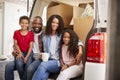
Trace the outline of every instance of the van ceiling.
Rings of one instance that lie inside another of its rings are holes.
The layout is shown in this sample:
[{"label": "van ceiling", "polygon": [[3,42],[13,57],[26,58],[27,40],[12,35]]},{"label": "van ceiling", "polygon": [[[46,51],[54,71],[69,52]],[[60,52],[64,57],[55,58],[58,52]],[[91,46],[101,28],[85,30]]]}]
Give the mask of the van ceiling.
[{"label": "van ceiling", "polygon": [[43,0],[48,3],[52,1],[65,3],[66,4],[77,6],[81,3],[87,3],[95,1],[93,0]]},{"label": "van ceiling", "polygon": [[81,3],[89,3],[95,1],[93,0],[35,0],[35,4],[32,9],[30,16],[31,20],[37,15],[42,16],[43,10],[45,6],[49,5],[49,4],[51,1],[64,3],[67,4],[74,6],[77,6]]}]

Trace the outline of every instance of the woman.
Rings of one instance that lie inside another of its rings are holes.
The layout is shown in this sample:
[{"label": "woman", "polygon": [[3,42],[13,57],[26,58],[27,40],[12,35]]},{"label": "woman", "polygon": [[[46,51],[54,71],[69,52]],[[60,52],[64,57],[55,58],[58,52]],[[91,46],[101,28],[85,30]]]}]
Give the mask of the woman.
[{"label": "woman", "polygon": [[60,67],[59,56],[59,43],[61,38],[61,34],[63,30],[64,25],[63,20],[59,15],[53,15],[48,19],[46,28],[45,33],[45,37],[44,35],[43,40],[44,52],[49,54],[50,56],[48,61],[46,62],[42,62],[39,66],[34,75],[32,80],[47,80],[49,76],[50,73],[55,73],[60,71]]}]

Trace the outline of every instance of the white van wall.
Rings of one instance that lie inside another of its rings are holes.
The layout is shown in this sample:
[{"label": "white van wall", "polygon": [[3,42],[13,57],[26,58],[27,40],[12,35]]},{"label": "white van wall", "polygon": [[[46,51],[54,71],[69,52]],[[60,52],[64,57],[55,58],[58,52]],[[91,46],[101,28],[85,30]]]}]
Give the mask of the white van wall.
[{"label": "white van wall", "polygon": [[19,22],[19,17],[23,15],[27,15],[27,10],[26,6],[23,6],[9,2],[4,2],[4,21],[3,25],[4,23],[3,30],[3,36],[2,34],[3,42],[2,41],[3,45],[2,48],[3,46],[3,53],[1,53],[7,55],[11,54],[13,42],[13,34],[15,30],[20,29]]},{"label": "white van wall", "polygon": [[1,16],[0,21],[0,54],[2,54],[2,25],[3,19],[2,21],[3,17],[2,19],[3,15],[3,3],[0,3],[0,18]]}]

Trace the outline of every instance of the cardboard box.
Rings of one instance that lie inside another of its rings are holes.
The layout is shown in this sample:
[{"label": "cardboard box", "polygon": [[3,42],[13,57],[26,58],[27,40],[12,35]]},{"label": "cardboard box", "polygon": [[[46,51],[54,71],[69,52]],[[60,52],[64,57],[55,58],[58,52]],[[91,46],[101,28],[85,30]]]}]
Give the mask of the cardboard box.
[{"label": "cardboard box", "polygon": [[87,16],[89,17],[78,18],[74,18],[74,25],[73,29],[81,40],[83,41],[84,44],[87,36],[87,35],[91,28],[93,24],[93,17],[91,16]]},{"label": "cardboard box", "polygon": [[70,25],[74,25],[74,18],[77,18],[82,16],[80,15],[84,12],[84,8],[82,8],[77,6],[73,6],[73,15],[72,19],[70,23]]},{"label": "cardboard box", "polygon": [[77,18],[82,16],[80,15],[84,12],[84,8],[76,6],[73,6],[73,18]]},{"label": "cardboard box", "polygon": [[60,15],[63,19],[64,21],[65,27],[68,27],[70,24],[71,20],[73,16],[73,7],[69,5],[61,3],[51,2],[48,7],[47,10],[47,21],[48,19],[51,15],[56,14]]}]

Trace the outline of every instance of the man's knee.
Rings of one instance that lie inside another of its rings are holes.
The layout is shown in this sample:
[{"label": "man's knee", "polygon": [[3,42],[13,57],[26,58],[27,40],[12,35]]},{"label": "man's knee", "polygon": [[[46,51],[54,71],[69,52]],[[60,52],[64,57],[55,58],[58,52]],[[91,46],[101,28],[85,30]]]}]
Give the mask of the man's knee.
[{"label": "man's knee", "polygon": [[13,60],[12,62],[11,62],[7,64],[6,65],[5,70],[9,71],[10,70],[14,70],[15,68],[15,64]]},{"label": "man's knee", "polygon": [[28,66],[27,71],[27,73],[32,73],[33,71],[34,66]]}]

